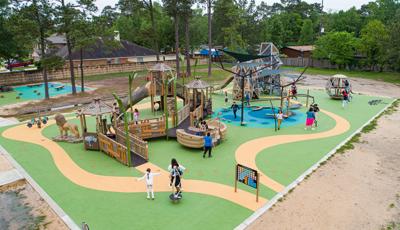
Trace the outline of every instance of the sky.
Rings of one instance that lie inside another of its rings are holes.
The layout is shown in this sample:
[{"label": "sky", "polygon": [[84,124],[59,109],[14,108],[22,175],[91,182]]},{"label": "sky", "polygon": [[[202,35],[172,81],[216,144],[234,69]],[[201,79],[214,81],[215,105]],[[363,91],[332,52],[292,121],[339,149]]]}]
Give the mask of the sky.
[{"label": "sky", "polygon": [[[324,0],[324,10],[327,11],[333,11],[346,10],[354,6],[357,8],[360,8],[360,6],[369,2],[373,0]],[[117,0],[96,0],[97,5],[100,11],[106,6],[109,5],[113,6],[119,1]],[[266,2],[269,6],[276,2],[280,2],[280,0],[255,0],[258,4],[262,1]],[[309,3],[314,3],[316,2],[321,3],[321,0],[304,0]]]}]

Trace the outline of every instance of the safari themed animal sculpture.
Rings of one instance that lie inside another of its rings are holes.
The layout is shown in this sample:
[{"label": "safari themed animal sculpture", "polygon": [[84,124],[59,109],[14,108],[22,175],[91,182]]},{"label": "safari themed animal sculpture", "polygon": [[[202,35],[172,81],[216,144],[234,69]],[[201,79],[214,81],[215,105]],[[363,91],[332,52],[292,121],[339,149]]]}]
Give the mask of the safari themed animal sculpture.
[{"label": "safari themed animal sculpture", "polygon": [[68,131],[71,131],[75,137],[76,138],[80,138],[79,130],[78,129],[77,125],[73,124],[69,124],[64,116],[64,115],[58,113],[58,114],[55,115],[55,120],[60,132],[60,136],[63,137],[68,137]]}]

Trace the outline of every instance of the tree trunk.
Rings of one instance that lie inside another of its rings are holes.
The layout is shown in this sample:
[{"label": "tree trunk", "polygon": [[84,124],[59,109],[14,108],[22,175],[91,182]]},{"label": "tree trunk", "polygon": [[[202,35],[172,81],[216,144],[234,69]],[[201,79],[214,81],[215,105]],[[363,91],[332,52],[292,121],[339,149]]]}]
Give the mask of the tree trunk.
[{"label": "tree trunk", "polygon": [[185,14],[185,45],[186,63],[186,77],[190,77],[191,75],[190,57],[190,45],[189,38],[190,40],[189,31],[189,19],[190,17],[188,13],[186,16]]},{"label": "tree trunk", "polygon": [[75,95],[76,93],[76,86],[75,82],[74,67],[73,60],[71,55],[72,53],[72,47],[68,33],[66,33],[67,48],[68,52],[69,65],[71,81],[72,90],[72,94]]},{"label": "tree trunk", "polygon": [[208,44],[209,48],[208,61],[208,77],[211,77],[211,60],[212,56],[211,53],[212,43],[211,30],[212,32],[211,23],[211,0],[208,0],[207,2],[208,20]]},{"label": "tree trunk", "polygon": [[179,18],[177,13],[176,12],[174,17],[175,29],[175,45],[176,63],[176,70],[177,76],[179,79],[180,75],[180,68],[179,51]]},{"label": "tree trunk", "polygon": [[157,63],[160,60],[159,55],[159,48],[158,39],[157,35],[155,22],[154,18],[153,5],[152,0],[149,0],[149,8],[151,21],[153,37],[153,43],[155,51],[157,52],[156,57]]},{"label": "tree trunk", "polygon": [[[69,63],[70,75],[71,79],[72,93],[74,96],[76,93],[76,88],[74,71],[74,67],[73,60],[71,55],[72,53],[72,46],[70,38],[68,28],[65,32],[68,54]],[[64,0],[62,0],[61,3],[64,13],[65,14],[65,7],[66,8]],[[66,25],[67,21],[66,23],[65,15],[64,15],[63,14],[64,25],[67,29],[69,25]]]},{"label": "tree trunk", "polygon": [[81,48],[80,51],[80,63],[81,79],[81,92],[84,92],[84,74],[83,59],[83,48]]},{"label": "tree trunk", "polygon": [[47,69],[46,65],[43,65],[43,60],[45,57],[45,34],[41,19],[39,11],[38,12],[37,2],[38,1],[34,0],[32,2],[35,7],[36,11],[35,10],[36,21],[38,25],[40,34],[40,46],[41,52],[40,56],[42,63],[43,77],[45,88],[45,98],[46,100],[50,98],[49,93],[48,82]]}]

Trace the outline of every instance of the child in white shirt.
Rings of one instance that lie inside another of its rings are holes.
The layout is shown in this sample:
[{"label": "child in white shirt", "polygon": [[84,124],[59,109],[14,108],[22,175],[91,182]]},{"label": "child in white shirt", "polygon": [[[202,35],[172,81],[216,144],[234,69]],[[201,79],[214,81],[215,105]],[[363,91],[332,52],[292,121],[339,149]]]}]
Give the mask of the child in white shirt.
[{"label": "child in white shirt", "polygon": [[154,199],[153,181],[154,176],[157,176],[162,174],[160,173],[152,173],[150,168],[149,167],[146,171],[146,172],[143,177],[136,179],[139,181],[145,179],[146,183],[147,193],[147,199],[150,199],[150,194],[151,192],[151,197],[153,201]]}]

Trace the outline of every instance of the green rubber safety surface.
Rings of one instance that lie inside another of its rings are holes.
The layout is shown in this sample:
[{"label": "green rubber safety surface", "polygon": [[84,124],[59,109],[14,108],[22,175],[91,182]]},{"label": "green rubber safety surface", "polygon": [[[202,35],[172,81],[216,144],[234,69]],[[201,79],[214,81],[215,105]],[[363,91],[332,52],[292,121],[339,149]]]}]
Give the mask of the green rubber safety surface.
[{"label": "green rubber safety surface", "polygon": [[[98,191],[81,187],[71,182],[61,174],[54,164],[48,151],[42,147],[38,145],[14,141],[0,137],[1,144],[63,209],[77,223],[86,222],[94,229],[205,229],[232,229],[250,215],[252,211],[228,201],[216,197],[193,193],[184,193],[184,198],[177,204],[172,203],[169,198],[169,193],[156,193],[156,201],[146,200],[146,193],[117,193]],[[341,101],[330,100],[324,91],[314,90],[312,94],[321,108],[342,116],[352,124],[349,131],[343,134],[328,138],[285,144],[266,149],[259,153],[256,160],[258,168],[265,174],[284,185],[288,185],[331,150],[364,124],[392,101],[388,98],[382,98],[360,95],[354,95],[353,100],[345,110],[341,106]],[[235,150],[246,141],[261,137],[286,134],[304,134],[327,131],[335,126],[334,120],[322,113],[318,113],[319,128],[313,131],[305,131],[303,124],[283,128],[277,132],[270,128],[259,128],[241,127],[228,124],[227,140],[213,149],[213,158],[202,158],[202,150],[190,149],[182,146],[173,139],[159,138],[149,141],[149,156],[151,162],[163,168],[167,167],[171,158],[175,158],[188,169],[185,173],[184,178],[210,181],[233,186],[234,182]],[[140,172],[122,165],[115,160],[100,152],[92,151],[85,151],[82,144],[59,143],[60,145],[79,166],[85,170],[95,174],[115,176],[139,176]],[[43,131],[44,135],[49,138],[59,134],[56,125],[49,125]],[[270,199],[277,193],[264,186],[260,186],[260,196]],[[224,106],[222,93],[213,95],[214,109],[220,108]],[[142,118],[150,118],[155,115],[148,110],[144,110],[140,112]],[[380,99],[382,103],[369,106],[368,102],[375,99]],[[239,188],[251,192],[256,191],[239,183]],[[94,119],[88,119],[89,128],[94,129]],[[256,105],[268,106],[269,102],[252,103]],[[74,119],[69,121],[79,125],[79,119]],[[0,129],[1,133],[8,128],[4,127]],[[306,101],[303,97],[299,101]],[[298,112],[305,112],[304,108]]]}]

